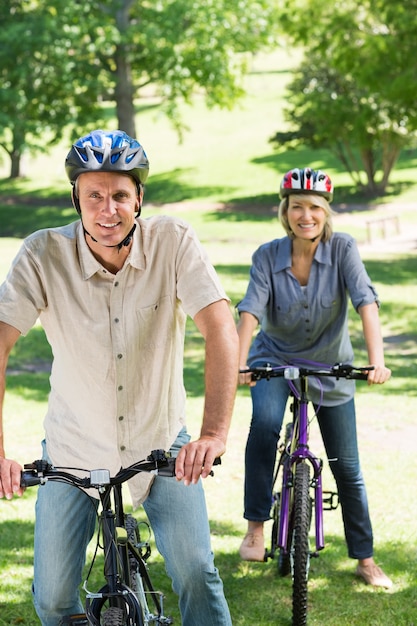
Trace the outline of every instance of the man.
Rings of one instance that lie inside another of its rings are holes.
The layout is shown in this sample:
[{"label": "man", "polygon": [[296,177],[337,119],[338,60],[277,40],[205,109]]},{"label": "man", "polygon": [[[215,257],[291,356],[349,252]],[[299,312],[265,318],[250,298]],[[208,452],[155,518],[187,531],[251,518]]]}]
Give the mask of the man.
[{"label": "man", "polygon": [[[134,506],[143,503],[179,600],[183,626],[229,626],[231,621],[220,578],[213,562],[201,477],[209,475],[215,457],[224,454],[233,405],[238,371],[238,339],[225,292],[190,226],[179,220],[163,216],[140,219],[144,183],[150,166],[141,144],[120,131],[108,132],[98,130],[76,141],[66,158],[66,170],[72,186],[72,199],[81,219],[64,227],[41,230],[26,238],[0,291],[0,396],[3,400],[8,355],[21,333],[26,334],[39,317],[54,354],[45,427],[44,456],[55,465],[91,468],[106,467],[113,474],[157,448],[170,449],[177,458],[175,479],[138,476],[129,483]],[[95,506],[79,490],[52,481],[39,489],[36,507],[34,576],[33,592],[35,608],[43,626],[57,626],[64,615],[82,612],[78,591],[87,546],[94,530]],[[185,394],[183,384],[183,346],[186,316],[190,314],[205,340],[205,404],[199,439],[190,442],[185,425]],[[0,428],[0,498],[21,495],[19,463],[6,457],[2,432]]]}]

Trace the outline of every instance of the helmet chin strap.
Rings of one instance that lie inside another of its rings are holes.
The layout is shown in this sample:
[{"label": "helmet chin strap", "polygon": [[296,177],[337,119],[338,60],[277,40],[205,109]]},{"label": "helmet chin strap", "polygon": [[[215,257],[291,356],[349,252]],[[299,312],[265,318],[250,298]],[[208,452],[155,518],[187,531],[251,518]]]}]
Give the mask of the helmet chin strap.
[{"label": "helmet chin strap", "polygon": [[85,228],[83,224],[83,227],[84,233],[88,235],[92,240],[93,241],[104,247],[111,248],[118,248],[119,252],[122,247],[127,246],[131,243],[134,231],[135,231],[137,225],[135,222],[134,224],[129,232],[126,236],[120,243],[114,245],[110,245],[100,244]]}]

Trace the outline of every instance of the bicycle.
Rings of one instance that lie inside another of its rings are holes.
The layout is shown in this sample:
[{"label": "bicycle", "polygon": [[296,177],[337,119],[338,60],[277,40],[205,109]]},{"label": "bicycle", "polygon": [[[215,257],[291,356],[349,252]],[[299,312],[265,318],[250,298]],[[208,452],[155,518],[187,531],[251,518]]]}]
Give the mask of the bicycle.
[{"label": "bicycle", "polygon": [[[90,497],[84,490],[94,488],[98,490],[101,508],[97,514],[99,522],[96,550],[83,587],[86,592],[85,614],[67,616],[61,621],[61,626],[146,626],[153,625],[160,626],[172,624],[174,619],[164,615],[163,594],[155,589],[151,580],[147,563],[151,554],[149,525],[144,522],[148,529],[148,538],[144,542],[141,538],[138,523],[134,516],[124,511],[122,492],[122,484],[140,472],[148,472],[167,477],[175,477],[175,459],[163,450],[154,450],[147,458],[119,471],[113,478],[107,469],[82,470],[86,476],[80,477],[67,471],[81,471],[77,468],[54,467],[45,460],[38,460],[24,466],[21,482],[22,487],[42,485],[51,480],[63,481],[80,489]],[[87,587],[99,547],[104,551],[104,576],[107,583],[97,592],[90,591]],[[214,464],[219,464],[221,459],[216,459]],[[152,610],[147,602],[149,598]]]},{"label": "bicycle", "polygon": [[[307,622],[308,602],[308,581],[310,558],[319,556],[319,552],[324,548],[323,509],[337,509],[338,499],[336,492],[324,492],[322,486],[322,460],[315,456],[309,447],[309,426],[308,407],[311,402],[308,395],[308,378],[312,376],[367,380],[367,374],[373,367],[358,367],[348,364],[339,363],[332,366],[318,364],[308,367],[289,366],[273,367],[268,365],[239,370],[243,373],[250,373],[253,381],[275,377],[284,377],[288,382],[290,390],[292,421],[285,426],[284,441],[278,447],[278,457],[274,475],[271,514],[272,521],[271,546],[270,551],[266,549],[264,560],[274,559],[277,554],[278,572],[280,576],[292,575],[292,626],[304,626]],[[315,551],[311,552],[309,536],[314,508],[315,527]]]}]

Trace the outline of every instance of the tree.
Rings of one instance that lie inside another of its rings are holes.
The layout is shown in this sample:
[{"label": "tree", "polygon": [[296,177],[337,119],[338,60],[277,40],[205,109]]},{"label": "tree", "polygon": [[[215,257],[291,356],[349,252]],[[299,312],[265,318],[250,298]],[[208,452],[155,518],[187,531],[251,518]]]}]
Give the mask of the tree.
[{"label": "tree", "polygon": [[275,42],[278,0],[208,0],[204,3],[191,0],[92,0],[85,2],[74,0],[5,0],[0,9],[3,26],[0,36],[0,72],[5,89],[0,97],[1,115],[0,144],[12,158],[12,176],[19,175],[20,155],[29,147],[38,149],[46,144],[45,135],[51,136],[48,142],[58,140],[67,125],[78,135],[80,126],[96,125],[104,117],[101,107],[104,97],[115,103],[118,127],[135,136],[135,100],[146,86],[153,85],[165,111],[180,130],[183,125],[177,114],[180,101],[189,101],[197,91],[204,93],[208,105],[230,107],[243,92],[241,78],[245,71],[245,53],[253,53]]},{"label": "tree", "polygon": [[[417,103],[413,89],[417,76],[414,59],[417,52],[417,21],[411,7],[387,0],[369,0],[365,1],[347,0],[330,5],[322,0],[298,0],[296,8],[293,3],[284,12],[282,20],[292,42],[305,45],[305,59],[290,85],[286,115],[292,129],[290,133],[277,133],[272,139],[282,147],[305,142],[314,147],[326,147],[336,155],[350,173],[356,185],[372,195],[384,194],[392,171],[403,147],[415,141],[417,126]],[[316,19],[306,20],[301,17],[311,14],[313,6]]]},{"label": "tree", "polygon": [[0,145],[11,158],[11,178],[20,176],[21,158],[24,152],[30,150],[45,150],[60,139],[64,128],[72,122],[85,123],[94,113],[99,117],[97,102],[88,98],[87,93],[96,84],[96,76],[81,69],[73,63],[71,42],[63,30],[58,30],[55,17],[50,10],[24,0],[5,0],[0,7],[0,17],[3,27],[0,34],[0,74],[2,85],[0,93]]},{"label": "tree", "polygon": [[[277,31],[277,14],[278,0],[208,0],[203,3],[199,0],[93,0],[83,5],[84,44],[94,51],[99,64],[101,76],[111,98],[115,101],[119,127],[135,136],[135,112],[134,101],[145,87],[152,83],[161,99],[165,111],[180,129],[178,118],[178,102],[189,101],[196,91],[204,93],[208,104],[230,107],[243,92],[240,80],[246,68],[244,53],[252,53],[275,43]],[[59,8],[60,15],[67,14],[67,23],[79,9],[78,0],[52,0]]]}]

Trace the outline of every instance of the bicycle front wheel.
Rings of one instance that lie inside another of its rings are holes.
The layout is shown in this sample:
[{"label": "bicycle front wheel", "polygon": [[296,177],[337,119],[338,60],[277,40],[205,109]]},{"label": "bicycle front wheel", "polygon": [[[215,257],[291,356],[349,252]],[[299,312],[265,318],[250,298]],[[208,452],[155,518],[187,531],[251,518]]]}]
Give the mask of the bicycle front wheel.
[{"label": "bicycle front wheel", "polygon": [[292,554],[293,584],[293,626],[304,626],[307,622],[308,598],[307,587],[310,557],[309,532],[311,521],[310,478],[310,464],[302,462],[297,465],[295,474],[294,495],[294,506],[293,511],[294,517]]},{"label": "bicycle front wheel", "polygon": [[137,601],[132,591],[127,586],[119,585],[117,589],[117,593],[110,593],[107,585],[99,591],[99,596],[92,599],[86,597],[86,612],[89,622],[95,626],[144,626],[143,618]]},{"label": "bicycle front wheel", "polygon": [[125,622],[125,618],[123,609],[116,607],[109,607],[103,614],[101,622],[103,626],[124,626]]}]

